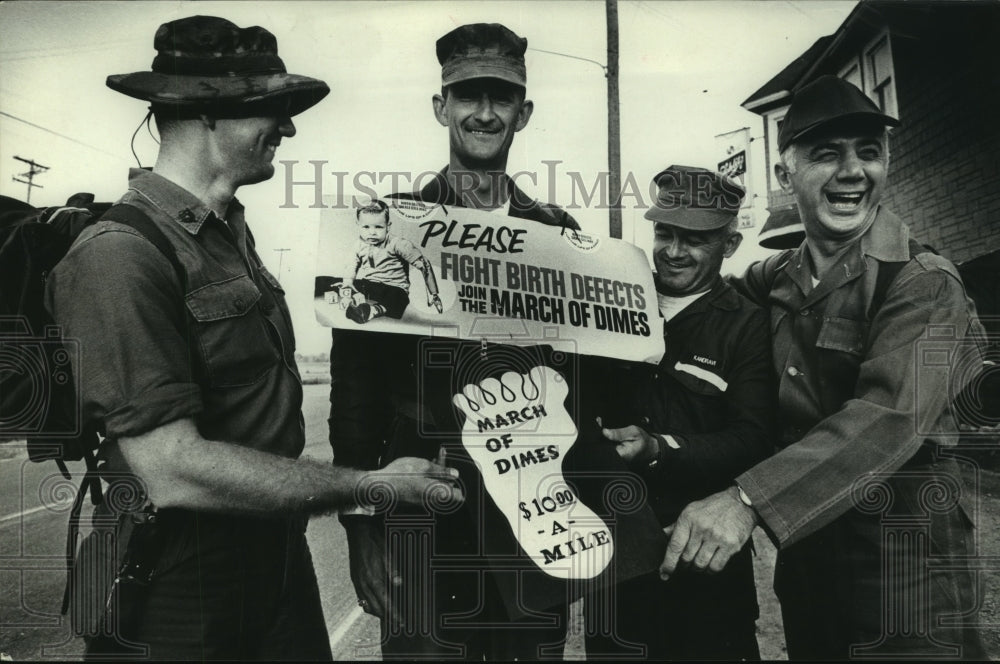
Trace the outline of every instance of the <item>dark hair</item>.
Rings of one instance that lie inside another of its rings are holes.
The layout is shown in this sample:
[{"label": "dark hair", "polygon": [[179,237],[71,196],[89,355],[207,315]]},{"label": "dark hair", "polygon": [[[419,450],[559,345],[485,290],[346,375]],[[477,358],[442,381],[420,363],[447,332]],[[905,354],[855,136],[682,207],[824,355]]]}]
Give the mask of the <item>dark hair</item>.
[{"label": "dark hair", "polygon": [[390,215],[387,204],[378,199],[374,199],[373,201],[366,205],[361,206],[356,209],[356,220],[360,220],[360,214],[364,213],[369,214],[383,214],[386,222],[389,222]]},{"label": "dark hair", "polygon": [[192,114],[190,110],[175,107],[159,105],[151,105],[149,109],[153,116],[158,131],[161,137],[169,133],[174,126],[180,121],[190,119],[198,115]]},{"label": "dark hair", "polygon": [[209,102],[188,106],[175,106],[160,104],[151,104],[150,108],[160,135],[170,131],[179,121],[195,119],[204,114],[215,118],[236,119],[255,117],[284,117],[288,115],[289,97],[285,95],[272,100],[255,102],[229,103],[213,103]]}]

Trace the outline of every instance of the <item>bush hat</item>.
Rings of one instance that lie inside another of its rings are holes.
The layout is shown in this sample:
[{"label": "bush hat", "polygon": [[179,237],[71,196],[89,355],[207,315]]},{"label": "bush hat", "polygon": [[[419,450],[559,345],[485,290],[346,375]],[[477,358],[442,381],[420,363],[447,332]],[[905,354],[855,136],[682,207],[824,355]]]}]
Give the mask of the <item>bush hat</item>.
[{"label": "bush hat", "polygon": [[162,24],[155,33],[154,46],[157,52],[149,71],[107,76],[106,84],[111,89],[156,105],[187,109],[209,108],[223,110],[233,110],[248,104],[265,104],[288,101],[288,116],[293,116],[313,106],[331,91],[325,82],[311,77],[289,74],[277,52],[276,38],[270,31],[257,26],[242,28],[225,19],[207,16],[192,16]]},{"label": "bush hat", "polygon": [[653,206],[644,215],[645,219],[695,231],[707,231],[725,227],[738,215],[746,190],[736,181],[723,174],[698,167],[671,165],[656,175],[653,180],[657,187],[657,198]]},{"label": "bush hat", "polygon": [[437,58],[442,67],[442,87],[463,81],[479,78],[496,78],[526,88],[526,70],[524,56],[527,46],[527,40],[518,36],[502,24],[477,23],[460,26],[440,38],[436,44]]}]

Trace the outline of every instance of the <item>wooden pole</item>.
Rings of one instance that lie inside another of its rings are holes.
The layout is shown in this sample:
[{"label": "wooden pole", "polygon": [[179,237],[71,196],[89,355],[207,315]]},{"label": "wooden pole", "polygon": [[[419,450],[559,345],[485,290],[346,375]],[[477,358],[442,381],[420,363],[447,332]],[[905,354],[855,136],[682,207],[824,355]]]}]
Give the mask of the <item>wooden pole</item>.
[{"label": "wooden pole", "polygon": [[609,233],[611,237],[620,239],[622,235],[622,216],[620,196],[621,190],[619,90],[619,53],[617,0],[605,0],[606,8],[607,42],[607,55],[608,123],[609,208]]}]

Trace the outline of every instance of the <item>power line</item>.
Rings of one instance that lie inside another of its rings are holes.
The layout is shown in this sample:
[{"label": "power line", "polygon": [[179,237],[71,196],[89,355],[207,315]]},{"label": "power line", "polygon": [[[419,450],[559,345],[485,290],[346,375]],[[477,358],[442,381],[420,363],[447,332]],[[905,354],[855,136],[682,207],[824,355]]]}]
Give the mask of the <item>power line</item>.
[{"label": "power line", "polygon": [[[36,176],[45,173],[49,167],[36,162],[32,159],[26,159],[15,155],[13,158],[28,165],[30,170],[17,176],[13,176],[11,180],[27,185],[27,195],[26,202],[30,204],[30,200],[32,188],[43,188],[42,185],[35,184],[33,181]],[[26,180],[20,178],[27,178]]]},{"label": "power line", "polygon": [[89,46],[46,47],[6,50],[0,50],[0,61],[9,62],[52,57],[69,56],[75,56],[79,54],[100,51],[106,51],[110,48],[130,44],[141,44],[146,40],[133,39],[111,42],[102,42],[95,45]]},{"label": "power line", "polygon": [[552,51],[532,47],[528,47],[527,50],[540,52],[588,62],[595,64],[602,68],[607,75],[608,68],[607,66],[595,60],[578,56]]},{"label": "power line", "polygon": [[0,111],[0,116],[4,116],[56,136],[80,145],[100,152],[117,159],[125,159],[120,155],[114,154],[103,149],[89,144],[64,134],[57,132],[4,111]]}]

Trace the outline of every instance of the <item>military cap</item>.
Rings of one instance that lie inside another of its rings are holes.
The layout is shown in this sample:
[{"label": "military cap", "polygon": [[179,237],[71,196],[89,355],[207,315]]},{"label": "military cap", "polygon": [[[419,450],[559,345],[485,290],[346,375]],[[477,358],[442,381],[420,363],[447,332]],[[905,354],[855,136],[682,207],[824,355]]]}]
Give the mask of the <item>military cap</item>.
[{"label": "military cap", "polygon": [[778,151],[783,151],[796,140],[832,122],[849,119],[866,120],[880,123],[885,126],[897,126],[901,123],[896,119],[882,112],[875,103],[851,83],[832,75],[824,75],[811,82],[796,92],[785,116],[778,134]]},{"label": "military cap", "polygon": [[702,231],[723,228],[733,220],[739,212],[746,190],[736,181],[720,173],[697,167],[672,165],[656,175],[653,180],[657,187],[657,197],[653,206],[648,209],[644,216],[648,220],[664,223],[689,230]]},{"label": "military cap", "polygon": [[440,38],[436,43],[437,58],[442,67],[442,85],[446,86],[475,78],[497,78],[526,88],[526,71],[524,57],[528,42],[501,24],[477,23],[460,26]]},{"label": "military cap", "polygon": [[330,90],[325,82],[311,77],[289,74],[278,54],[276,38],[270,31],[257,26],[241,28],[225,19],[207,16],[194,16],[163,23],[156,32],[153,45],[157,52],[149,71],[107,76],[107,86],[126,95],[151,102],[155,105],[189,109],[236,110],[252,104],[288,101],[287,115],[296,115],[320,101]]}]

